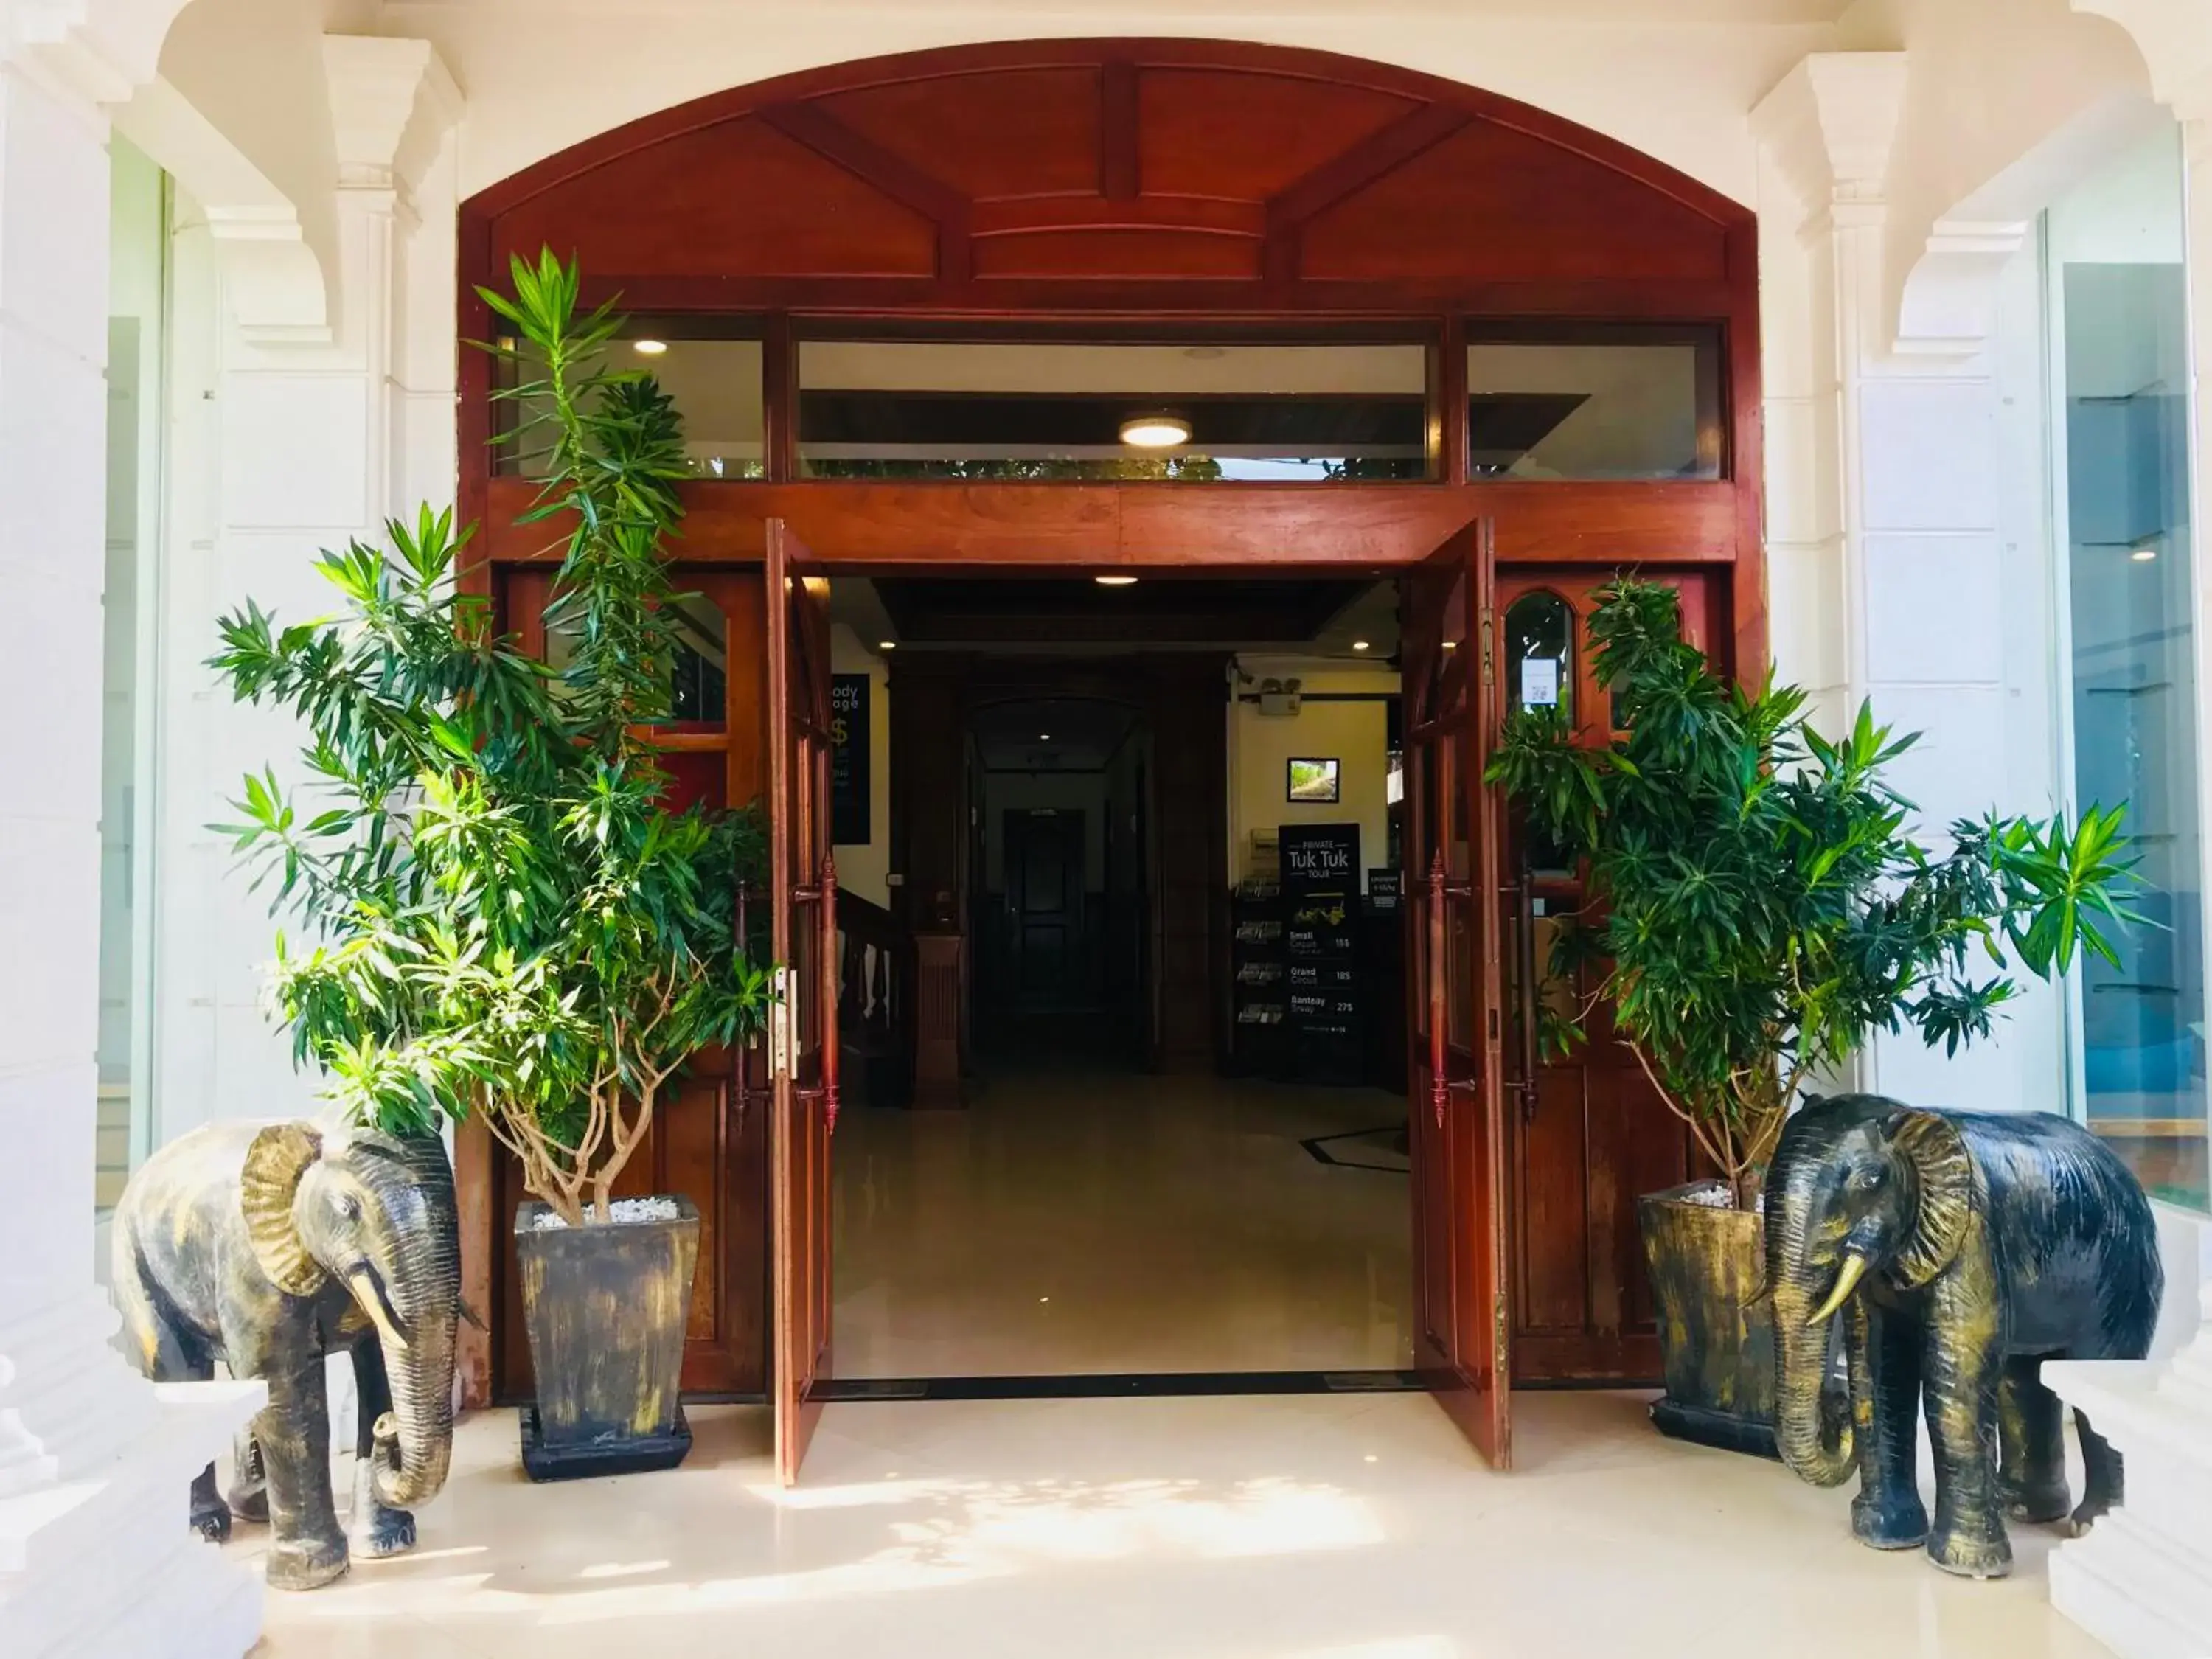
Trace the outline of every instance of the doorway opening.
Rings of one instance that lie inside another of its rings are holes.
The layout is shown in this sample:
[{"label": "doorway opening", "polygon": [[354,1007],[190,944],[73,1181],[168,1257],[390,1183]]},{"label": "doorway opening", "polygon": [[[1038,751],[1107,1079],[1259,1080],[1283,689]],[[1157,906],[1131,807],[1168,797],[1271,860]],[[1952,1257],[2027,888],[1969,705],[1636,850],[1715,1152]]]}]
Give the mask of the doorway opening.
[{"label": "doorway opening", "polygon": [[1071,1066],[1135,1073],[1147,1069],[1150,735],[1141,708],[1100,698],[1020,699],[975,708],[966,724],[971,819],[969,938],[975,943],[974,1064],[979,1071]]},{"label": "doorway opening", "polygon": [[[1395,582],[1249,574],[1103,586],[1073,570],[1009,579],[834,579],[830,600],[840,666],[880,676],[888,769],[884,899],[933,943],[950,917],[959,931],[965,1017],[957,1090],[847,1110],[832,1161],[836,1397],[1414,1386],[1402,940],[1390,746],[1398,730]],[[1297,923],[1281,865],[1285,838],[1339,848],[1328,890]]]}]

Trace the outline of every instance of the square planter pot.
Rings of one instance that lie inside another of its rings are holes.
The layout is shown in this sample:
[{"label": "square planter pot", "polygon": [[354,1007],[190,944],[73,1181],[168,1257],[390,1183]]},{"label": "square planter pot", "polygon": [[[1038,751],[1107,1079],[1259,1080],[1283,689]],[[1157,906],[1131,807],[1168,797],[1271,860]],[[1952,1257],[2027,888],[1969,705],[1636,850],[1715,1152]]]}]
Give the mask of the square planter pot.
[{"label": "square planter pot", "polygon": [[1722,1182],[1701,1182],[1643,1196],[1637,1206],[1660,1334],[1666,1395],[1650,1408],[1655,1425],[1665,1434],[1711,1446],[1772,1458],[1778,1456],[1774,1430],[1776,1372],[1775,1341],[1769,1305],[1756,1297],[1763,1264],[1763,1224],[1759,1215],[1732,1207]]},{"label": "square planter pot", "polygon": [[679,1398],[682,1361],[698,1249],[699,1217],[690,1200],[678,1197],[653,1201],[675,1206],[674,1216],[571,1228],[536,1224],[549,1206],[532,1200],[519,1206],[515,1225],[523,1311],[536,1376],[536,1400],[521,1414],[522,1459],[531,1480],[547,1480],[665,1469],[681,1463],[692,1443]]}]

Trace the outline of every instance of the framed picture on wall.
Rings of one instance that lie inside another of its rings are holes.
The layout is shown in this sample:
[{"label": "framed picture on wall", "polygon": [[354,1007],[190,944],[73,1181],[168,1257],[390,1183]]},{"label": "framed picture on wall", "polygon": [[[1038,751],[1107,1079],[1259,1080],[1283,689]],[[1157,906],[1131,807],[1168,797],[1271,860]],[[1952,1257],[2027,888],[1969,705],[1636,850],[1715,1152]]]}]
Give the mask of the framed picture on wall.
[{"label": "framed picture on wall", "polygon": [[1334,758],[1291,758],[1287,764],[1286,800],[1293,804],[1335,804],[1340,800],[1340,759]]}]

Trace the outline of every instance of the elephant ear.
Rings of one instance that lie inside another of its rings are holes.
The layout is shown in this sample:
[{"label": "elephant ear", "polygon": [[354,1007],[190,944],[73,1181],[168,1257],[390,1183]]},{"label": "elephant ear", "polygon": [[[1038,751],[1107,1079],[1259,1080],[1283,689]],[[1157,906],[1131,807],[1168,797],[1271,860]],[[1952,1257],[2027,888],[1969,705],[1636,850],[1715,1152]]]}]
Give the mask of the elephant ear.
[{"label": "elephant ear", "polygon": [[326,1281],[326,1272],[308,1251],[294,1219],[293,1206],[302,1176],[322,1153],[322,1135],[310,1124],[295,1121],[271,1125],[259,1131],[249,1146],[240,1176],[240,1200],[249,1242],[261,1269],[277,1287],[294,1295],[311,1295]]},{"label": "elephant ear", "polygon": [[1890,1120],[1889,1145],[1914,1170],[1920,1193],[1914,1230],[1905,1246],[1887,1267],[1892,1281],[1908,1287],[1926,1284],[1954,1259],[1965,1241],[1974,1208],[1975,1174],[1971,1157],[1956,1126],[1938,1113],[1909,1109]]}]

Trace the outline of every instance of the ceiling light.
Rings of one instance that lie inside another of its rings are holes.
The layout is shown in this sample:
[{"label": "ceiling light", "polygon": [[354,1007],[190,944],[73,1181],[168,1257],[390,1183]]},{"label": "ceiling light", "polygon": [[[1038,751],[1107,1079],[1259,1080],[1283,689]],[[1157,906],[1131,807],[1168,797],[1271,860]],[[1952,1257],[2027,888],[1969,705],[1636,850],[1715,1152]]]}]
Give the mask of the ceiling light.
[{"label": "ceiling light", "polygon": [[657,356],[665,354],[669,347],[665,341],[653,338],[639,338],[632,342],[634,350],[641,355]]},{"label": "ceiling light", "polygon": [[1364,639],[1352,641],[1352,649],[1357,652],[1364,652],[1370,649],[1370,642]]},{"label": "ceiling light", "polygon": [[2155,561],[2158,556],[2156,547],[2148,545],[2142,545],[2135,548],[2130,554],[2130,561],[2137,562],[2148,562]]},{"label": "ceiling light", "polygon": [[896,650],[897,642],[893,640],[887,639],[879,641],[879,650],[886,652]]},{"label": "ceiling light", "polygon": [[1193,432],[1189,420],[1174,413],[1156,410],[1139,413],[1123,420],[1119,430],[1121,441],[1127,446],[1146,448],[1166,448],[1178,447],[1189,441]]},{"label": "ceiling light", "polygon": [[1093,578],[1097,584],[1103,586],[1118,587],[1135,585],[1139,578],[1133,575],[1122,574],[1101,574]]},{"label": "ceiling light", "polygon": [[1040,732],[1038,740],[1041,742],[1047,742],[1050,741],[1050,734],[1047,732]]}]

